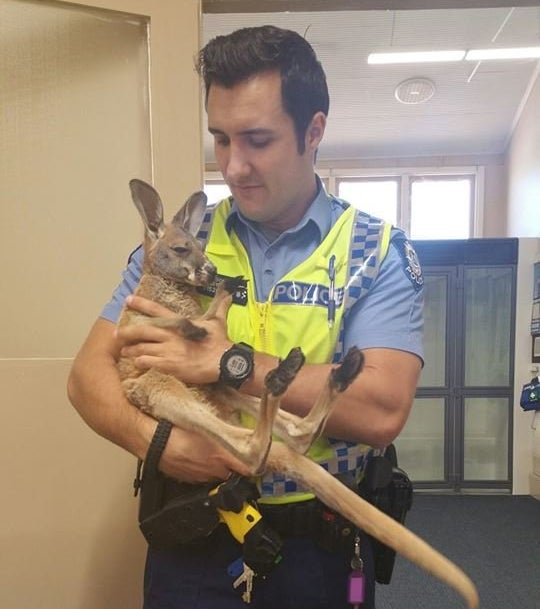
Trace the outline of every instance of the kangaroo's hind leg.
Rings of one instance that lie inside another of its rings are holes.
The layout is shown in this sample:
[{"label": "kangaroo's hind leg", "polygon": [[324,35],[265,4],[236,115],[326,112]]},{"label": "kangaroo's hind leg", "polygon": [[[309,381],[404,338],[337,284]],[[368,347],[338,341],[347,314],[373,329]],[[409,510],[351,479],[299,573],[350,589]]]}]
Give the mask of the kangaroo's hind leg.
[{"label": "kangaroo's hind leg", "polygon": [[271,444],[275,418],[280,411],[279,408],[282,397],[300,369],[306,360],[299,347],[291,350],[286,358],[280,361],[277,367],[266,375],[264,388],[260,403],[256,426],[254,434],[260,437],[260,442],[263,443],[267,440],[266,450],[256,472],[254,473],[262,473]]},{"label": "kangaroo's hind leg", "polygon": [[320,434],[331,412],[337,396],[348,387],[362,370],[364,359],[363,353],[358,348],[354,347],[349,350],[341,364],[331,370],[323,390],[308,414],[303,418],[284,411],[278,411],[275,422],[275,431],[283,441],[297,452],[305,453]]},{"label": "kangaroo's hind leg", "polygon": [[[312,409],[304,418],[280,409],[276,412],[273,425],[275,434],[280,438],[291,448],[297,452],[304,454],[319,435],[330,414],[336,397],[345,390],[361,371],[364,359],[361,351],[353,347],[347,354],[341,364],[331,370],[323,389]],[[221,392],[221,400],[226,406],[233,405],[240,410],[258,418],[260,411],[260,404],[249,396],[244,395],[231,388],[224,387]]]},{"label": "kangaroo's hind leg", "polygon": [[278,367],[267,375],[264,392],[261,399],[260,412],[253,430],[243,428],[220,419],[218,411],[211,399],[211,393],[187,386],[173,376],[166,375],[154,370],[149,370],[137,378],[123,381],[124,390],[130,402],[157,419],[165,419],[186,430],[202,431],[222,445],[250,468],[255,474],[263,469],[272,439],[273,422],[280,403],[281,397],[303,363],[303,356],[297,351],[281,362]]}]

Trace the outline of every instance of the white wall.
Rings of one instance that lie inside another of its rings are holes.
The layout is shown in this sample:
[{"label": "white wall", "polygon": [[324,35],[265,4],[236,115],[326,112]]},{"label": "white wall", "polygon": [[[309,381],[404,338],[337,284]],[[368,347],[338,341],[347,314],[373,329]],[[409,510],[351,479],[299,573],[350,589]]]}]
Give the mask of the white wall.
[{"label": "white wall", "polygon": [[[507,218],[507,236],[522,237],[540,237],[540,79],[538,75],[516,128],[514,132],[508,154],[508,195]],[[540,74],[540,64],[536,74]]]},{"label": "white wall", "polygon": [[533,431],[531,427],[533,412],[524,413],[519,404],[522,385],[530,380],[533,375],[533,365],[531,361],[531,341],[530,328],[532,308],[533,284],[533,262],[540,259],[540,239],[528,238],[521,238],[519,242],[519,256],[517,286],[516,328],[515,355],[515,369],[514,382],[515,388],[513,422],[513,494],[531,494],[529,475],[532,470],[532,449]]},{"label": "white wall", "polygon": [[533,264],[540,256],[540,81],[538,68],[537,76],[514,132],[507,154],[507,180],[506,236],[520,238],[517,295],[516,339],[515,350],[514,451],[514,484],[513,493],[518,494],[530,494],[529,474],[532,468],[532,413],[523,413],[519,405],[520,390],[522,385],[532,377],[530,321],[531,317],[533,278]]}]

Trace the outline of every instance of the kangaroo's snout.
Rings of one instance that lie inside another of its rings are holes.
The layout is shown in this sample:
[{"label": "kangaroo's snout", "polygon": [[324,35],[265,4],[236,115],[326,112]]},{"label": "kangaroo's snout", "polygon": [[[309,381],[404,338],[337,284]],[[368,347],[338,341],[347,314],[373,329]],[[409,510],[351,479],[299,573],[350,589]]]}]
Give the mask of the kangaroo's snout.
[{"label": "kangaroo's snout", "polygon": [[194,276],[189,278],[194,285],[207,286],[215,282],[217,270],[214,264],[209,261],[206,261],[201,268],[196,269],[193,274]]}]

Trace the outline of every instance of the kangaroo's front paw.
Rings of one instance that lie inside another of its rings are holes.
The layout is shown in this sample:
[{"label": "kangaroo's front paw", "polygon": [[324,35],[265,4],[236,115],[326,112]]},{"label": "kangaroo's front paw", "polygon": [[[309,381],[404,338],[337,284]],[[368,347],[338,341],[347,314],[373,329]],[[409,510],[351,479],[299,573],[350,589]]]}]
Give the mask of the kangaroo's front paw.
[{"label": "kangaroo's front paw", "polygon": [[149,409],[148,394],[143,384],[140,380],[140,378],[134,379],[127,379],[122,382],[125,394],[129,402],[144,411],[148,412]]},{"label": "kangaroo's front paw", "polygon": [[179,321],[178,330],[186,339],[194,341],[199,341],[204,339],[208,334],[207,330],[198,326],[194,324],[188,319],[183,319]]},{"label": "kangaroo's front paw", "polygon": [[242,288],[245,288],[246,282],[243,276],[238,276],[236,277],[226,277],[221,281],[219,285],[219,289],[222,289],[230,295],[235,295],[236,291]]},{"label": "kangaroo's front paw", "polygon": [[192,323],[188,318],[178,317],[171,317],[169,318],[154,318],[148,322],[151,326],[169,329],[173,329],[185,338],[189,340],[198,341],[204,339],[208,334],[207,330]]}]

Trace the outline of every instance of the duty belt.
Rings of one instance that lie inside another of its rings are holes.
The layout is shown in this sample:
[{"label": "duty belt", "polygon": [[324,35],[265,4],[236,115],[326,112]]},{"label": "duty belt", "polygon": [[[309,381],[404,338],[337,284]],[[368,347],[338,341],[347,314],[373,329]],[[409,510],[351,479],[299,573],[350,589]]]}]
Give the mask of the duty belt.
[{"label": "duty belt", "polygon": [[258,504],[258,508],[267,525],[284,538],[293,537],[303,537],[311,539],[328,551],[337,551],[351,548],[357,529],[355,525],[346,519],[340,514],[330,509],[317,499],[284,504]]}]

